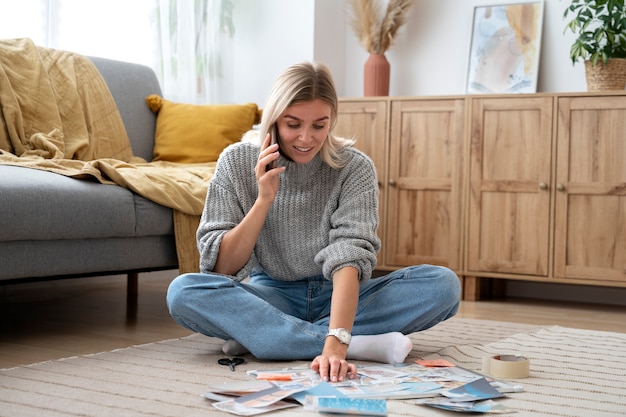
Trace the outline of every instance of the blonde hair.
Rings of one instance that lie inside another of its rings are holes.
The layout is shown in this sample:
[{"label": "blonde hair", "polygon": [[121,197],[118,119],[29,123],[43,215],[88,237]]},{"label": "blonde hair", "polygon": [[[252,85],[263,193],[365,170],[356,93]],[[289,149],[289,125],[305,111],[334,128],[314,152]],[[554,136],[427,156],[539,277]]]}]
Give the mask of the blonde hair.
[{"label": "blonde hair", "polygon": [[341,150],[354,144],[354,140],[337,137],[332,133],[336,124],[338,100],[334,82],[330,71],[324,64],[311,62],[303,62],[289,67],[278,77],[270,93],[264,109],[259,130],[259,137],[260,143],[264,140],[271,127],[277,120],[287,107],[299,103],[320,99],[329,104],[331,111],[331,121],[328,135],[320,151],[320,156],[324,162],[335,169],[342,168],[347,163],[345,154]]}]

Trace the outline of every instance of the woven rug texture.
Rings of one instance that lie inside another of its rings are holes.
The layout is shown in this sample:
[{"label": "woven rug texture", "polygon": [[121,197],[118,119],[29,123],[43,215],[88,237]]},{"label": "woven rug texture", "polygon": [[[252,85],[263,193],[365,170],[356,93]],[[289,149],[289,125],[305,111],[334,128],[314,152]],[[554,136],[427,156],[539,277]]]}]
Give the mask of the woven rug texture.
[{"label": "woven rug texture", "polygon": [[[246,363],[237,367],[235,373],[216,363],[221,356],[221,340],[199,335],[185,337],[111,351],[0,370],[0,416],[65,416],[149,416],[204,417],[231,415],[217,410],[202,395],[208,385],[252,379],[245,371],[255,369],[274,369],[291,366],[306,366],[308,362],[262,362],[246,354]],[[524,417],[529,416],[601,416],[614,417],[626,415],[626,334],[555,327],[547,327],[491,321],[453,318],[426,331],[410,335],[415,345],[406,362],[421,358],[444,358],[468,369],[480,371],[483,356],[504,353],[524,355],[531,360],[531,377],[517,380],[526,390],[496,401],[518,411],[514,416]],[[387,400],[389,416],[409,416],[422,417],[460,415],[415,404],[415,400]],[[321,414],[298,407],[260,415],[301,416],[317,416]]]}]

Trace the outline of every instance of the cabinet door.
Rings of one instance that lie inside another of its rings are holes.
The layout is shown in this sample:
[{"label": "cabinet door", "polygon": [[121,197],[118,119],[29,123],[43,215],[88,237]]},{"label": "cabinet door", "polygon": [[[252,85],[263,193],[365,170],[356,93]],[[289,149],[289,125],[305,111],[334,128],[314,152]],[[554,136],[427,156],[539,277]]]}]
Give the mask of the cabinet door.
[{"label": "cabinet door", "polygon": [[550,205],[552,116],[553,98],[532,96],[511,98],[472,98],[469,202],[467,246],[467,271],[486,272],[547,276],[549,272]]},{"label": "cabinet door", "polygon": [[420,100],[392,100],[387,215],[386,264],[397,267],[426,263],[446,266],[456,271],[461,271],[460,253],[461,243],[461,200],[462,156],[464,117],[464,99],[424,99]]},{"label": "cabinet door", "polygon": [[384,242],[385,220],[385,189],[383,185],[386,177],[386,161],[388,137],[387,109],[388,104],[386,100],[373,101],[367,99],[363,100],[343,100],[339,102],[337,122],[334,132],[337,136],[347,137],[356,139],[356,147],[368,155],[373,161],[377,171],[380,192],[379,199],[379,215],[380,219],[378,234],[383,244],[378,257],[378,268],[384,267],[383,260],[385,246]]},{"label": "cabinet door", "polygon": [[558,278],[588,279],[609,282],[626,282],[626,96],[607,97],[572,97],[559,99],[558,140],[557,157],[555,214],[555,258],[554,275]]}]

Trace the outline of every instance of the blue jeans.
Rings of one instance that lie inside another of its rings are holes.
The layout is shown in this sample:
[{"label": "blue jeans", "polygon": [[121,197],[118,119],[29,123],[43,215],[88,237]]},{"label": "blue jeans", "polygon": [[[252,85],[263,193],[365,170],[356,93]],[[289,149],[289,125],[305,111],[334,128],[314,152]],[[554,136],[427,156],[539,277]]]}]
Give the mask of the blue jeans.
[{"label": "blue jeans", "polygon": [[[234,339],[247,348],[256,358],[264,360],[311,360],[322,352],[329,321],[332,282],[320,276],[296,281],[277,281],[264,274],[253,275],[248,282],[237,282],[225,275],[193,273],[179,276],[170,284],[167,295],[167,302],[170,313],[177,323],[196,332],[226,340]],[[395,331],[407,334],[427,329],[456,314],[460,299],[460,283],[455,273],[447,268],[429,265],[421,265],[398,270],[381,277],[372,279],[361,284],[359,300],[352,335],[372,335]]]}]

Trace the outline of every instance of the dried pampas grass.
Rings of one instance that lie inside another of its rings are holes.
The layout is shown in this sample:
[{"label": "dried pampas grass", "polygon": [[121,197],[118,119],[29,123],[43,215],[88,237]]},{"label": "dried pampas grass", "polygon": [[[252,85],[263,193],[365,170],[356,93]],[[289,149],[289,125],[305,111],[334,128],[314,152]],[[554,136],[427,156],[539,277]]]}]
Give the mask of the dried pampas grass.
[{"label": "dried pampas grass", "polygon": [[414,0],[389,0],[385,14],[381,17],[381,9],[378,0],[349,0],[349,4],[352,12],[351,21],[351,25],[355,34],[364,48],[371,54],[382,54],[386,52],[393,43],[398,30],[406,21],[406,13]]}]

